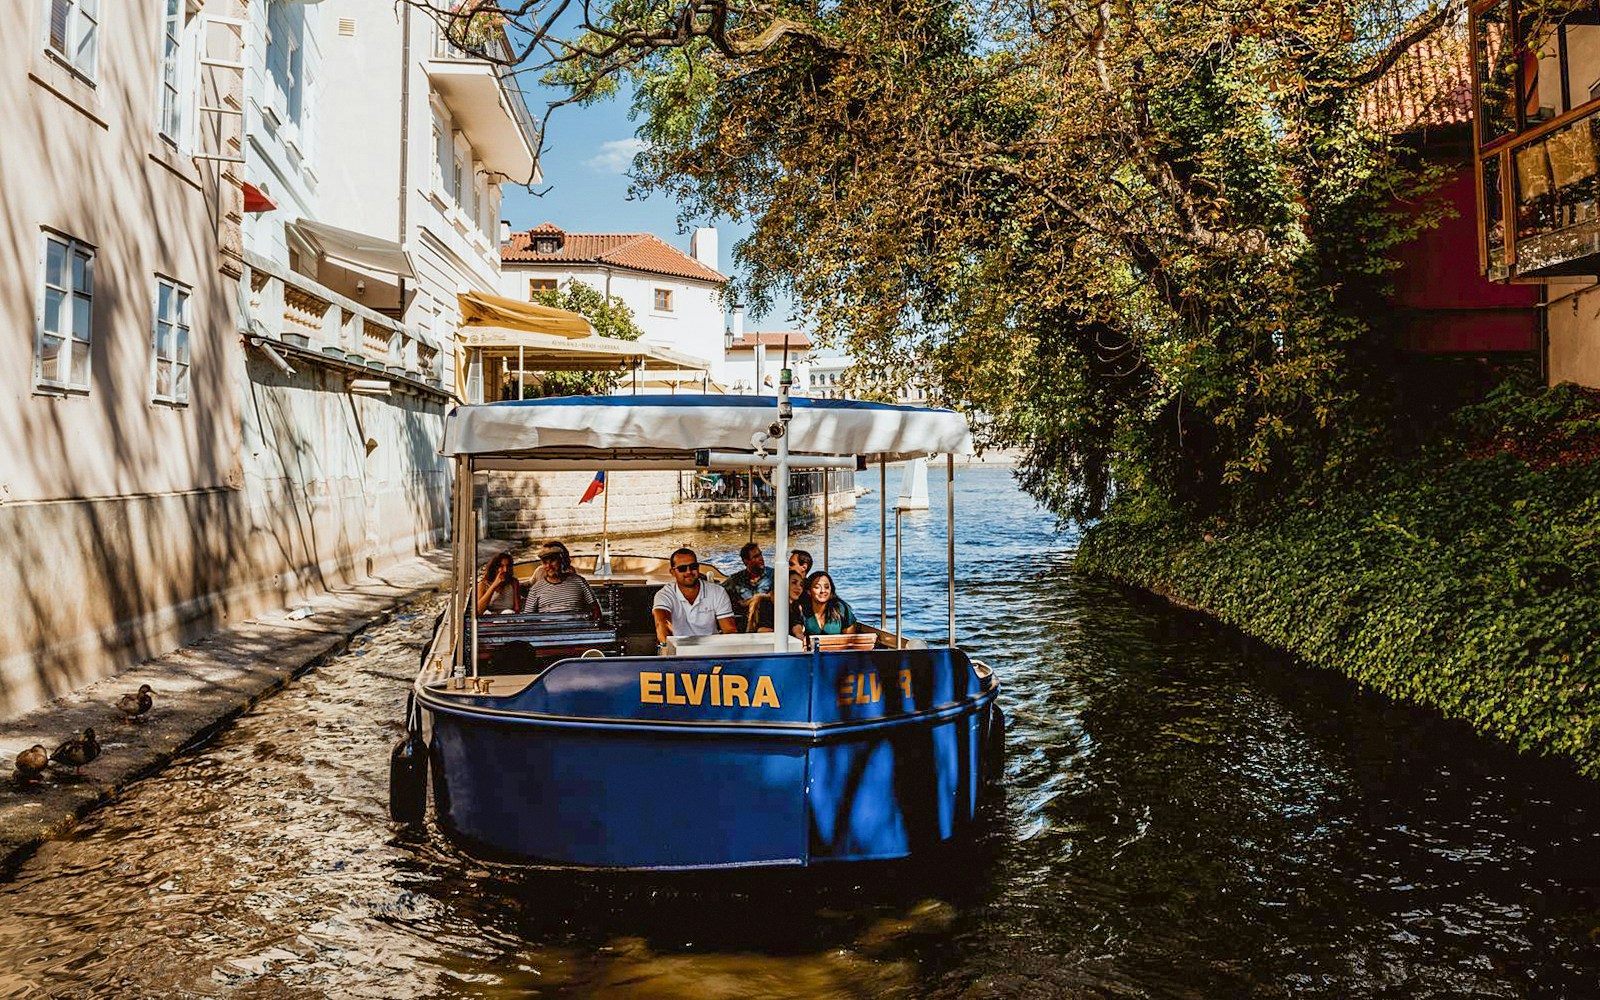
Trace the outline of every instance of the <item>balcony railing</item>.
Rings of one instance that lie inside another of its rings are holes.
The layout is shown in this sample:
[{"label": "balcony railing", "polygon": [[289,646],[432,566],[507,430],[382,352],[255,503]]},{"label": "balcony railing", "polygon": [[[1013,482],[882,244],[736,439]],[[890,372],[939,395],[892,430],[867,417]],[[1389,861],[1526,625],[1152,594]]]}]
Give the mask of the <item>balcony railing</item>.
[{"label": "balcony railing", "polygon": [[348,370],[367,369],[375,376],[404,379],[420,391],[441,392],[441,351],[416,331],[344,297],[326,287],[253,254],[245,254],[250,270],[241,303],[250,334],[323,359],[324,363]]},{"label": "balcony railing", "polygon": [[[485,44],[481,51],[471,51],[451,42],[442,28],[435,35],[429,74],[447,106],[486,163],[532,170],[539,146],[538,129],[516,76],[516,70],[507,63],[514,55],[503,33]],[[502,136],[507,123],[516,129],[521,138],[512,140]],[[523,169],[501,169],[519,180]]]}]

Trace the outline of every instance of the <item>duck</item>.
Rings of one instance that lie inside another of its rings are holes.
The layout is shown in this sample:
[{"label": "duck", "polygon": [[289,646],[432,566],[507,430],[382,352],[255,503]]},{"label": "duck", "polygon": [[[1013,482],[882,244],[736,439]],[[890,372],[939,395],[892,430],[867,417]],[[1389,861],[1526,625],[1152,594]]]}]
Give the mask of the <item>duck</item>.
[{"label": "duck", "polygon": [[95,760],[100,754],[100,748],[93,728],[86,728],[80,733],[59,745],[50,755],[51,762],[73,767],[75,774],[81,773],[81,767]]},{"label": "duck", "polygon": [[17,784],[27,784],[39,781],[43,771],[49,765],[49,757],[43,745],[36,744],[16,755],[14,778]]},{"label": "duck", "polygon": [[124,714],[125,720],[130,722],[137,721],[150,712],[153,706],[152,689],[149,684],[142,684],[136,693],[123,694],[116,704],[117,709]]}]

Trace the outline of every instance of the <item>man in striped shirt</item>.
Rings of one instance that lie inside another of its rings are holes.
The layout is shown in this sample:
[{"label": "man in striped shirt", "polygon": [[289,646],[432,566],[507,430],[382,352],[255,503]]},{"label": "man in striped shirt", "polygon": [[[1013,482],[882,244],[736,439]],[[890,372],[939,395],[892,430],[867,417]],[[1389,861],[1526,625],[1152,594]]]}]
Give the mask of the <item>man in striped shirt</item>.
[{"label": "man in striped shirt", "polygon": [[562,543],[553,541],[543,544],[537,554],[543,570],[529,589],[522,608],[524,613],[583,613],[597,618],[599,611],[598,602],[587,582],[573,571],[568,551]]}]

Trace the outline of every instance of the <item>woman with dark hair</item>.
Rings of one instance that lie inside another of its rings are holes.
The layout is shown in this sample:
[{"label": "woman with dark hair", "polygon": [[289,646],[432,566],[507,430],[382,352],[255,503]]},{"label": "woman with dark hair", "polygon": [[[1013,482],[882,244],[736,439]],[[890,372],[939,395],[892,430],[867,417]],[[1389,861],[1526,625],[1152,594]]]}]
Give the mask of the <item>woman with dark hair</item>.
[{"label": "woman with dark hair", "polygon": [[521,596],[518,583],[514,574],[514,563],[510,554],[503,552],[493,557],[486,566],[484,573],[477,586],[476,614],[481,615],[491,612],[514,612],[521,609]]},{"label": "woman with dark hair", "polygon": [[[748,632],[772,632],[775,625],[774,596],[770,594],[757,594],[751,599]],[[802,621],[803,613],[801,598],[804,592],[805,578],[801,573],[789,572],[788,598],[790,608],[789,619],[791,626]]]},{"label": "woman with dark hair", "polygon": [[802,616],[791,631],[798,638],[804,640],[808,635],[853,633],[863,631],[849,605],[836,594],[831,576],[825,571],[814,572],[806,581],[804,593],[800,599],[798,612]]}]

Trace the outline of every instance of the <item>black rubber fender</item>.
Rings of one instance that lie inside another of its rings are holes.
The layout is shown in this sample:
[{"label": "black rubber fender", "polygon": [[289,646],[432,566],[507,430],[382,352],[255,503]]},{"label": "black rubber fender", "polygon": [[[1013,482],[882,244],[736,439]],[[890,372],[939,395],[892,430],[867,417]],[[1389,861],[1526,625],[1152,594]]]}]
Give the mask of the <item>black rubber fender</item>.
[{"label": "black rubber fender", "polygon": [[[393,821],[406,827],[421,827],[425,821],[427,794],[428,747],[419,732],[408,730],[405,736],[396,745],[391,753],[389,809]],[[408,719],[411,713],[408,699]]]}]

